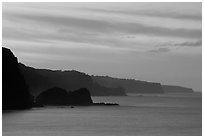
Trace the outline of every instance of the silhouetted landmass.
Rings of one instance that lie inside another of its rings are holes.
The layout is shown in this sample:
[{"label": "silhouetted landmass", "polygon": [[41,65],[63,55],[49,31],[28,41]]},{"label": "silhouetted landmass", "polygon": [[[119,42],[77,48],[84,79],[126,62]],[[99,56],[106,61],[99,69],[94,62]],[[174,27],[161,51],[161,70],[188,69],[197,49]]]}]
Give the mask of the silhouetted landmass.
[{"label": "silhouetted landmass", "polygon": [[18,61],[17,59],[11,51],[12,50],[2,47],[2,108],[3,110],[18,109],[22,109],[31,108],[33,99],[28,90],[28,86],[27,86],[23,77],[20,72],[20,71],[18,67]]},{"label": "silhouetted landmass", "polygon": [[156,83],[150,82],[142,81],[131,79],[126,79],[114,78],[107,76],[92,76],[93,80],[103,86],[108,87],[122,87],[124,88],[126,93],[164,93],[164,92],[160,83]]},{"label": "silhouetted landmass", "polygon": [[82,88],[75,91],[72,91],[68,92],[64,89],[58,87],[54,87],[42,92],[39,96],[36,97],[36,101],[35,102],[40,105],[89,105],[93,104],[93,102],[90,95],[89,91],[85,88]]},{"label": "silhouetted landmass", "polygon": [[19,64],[20,69],[25,78],[26,81],[29,86],[30,92],[34,95],[36,96],[47,89],[56,86],[64,89],[68,91],[72,91],[81,88],[87,88],[90,92],[92,96],[116,96],[116,95],[120,96],[124,96],[126,95],[124,89],[121,87],[112,88],[108,88],[104,86],[99,85],[98,83],[94,82],[91,76],[87,75],[87,74],[72,70],[73,71],[66,71],[54,70],[56,71],[45,69],[37,69],[23,65],[24,64]]},{"label": "silhouetted landmass", "polygon": [[66,105],[66,106],[71,105],[71,109],[72,107],[73,109],[74,105],[86,106],[88,105],[101,106],[112,106],[119,105],[116,103],[103,103],[105,102],[97,103],[93,103],[89,90],[85,88],[81,88],[77,90],[68,92],[64,89],[58,87],[54,87],[42,92],[36,97],[35,104],[40,105],[46,106],[47,105],[57,106]]},{"label": "silhouetted landmass", "polygon": [[89,87],[90,90],[92,95],[96,95],[96,97],[99,93],[104,95],[100,95],[103,96],[126,96],[126,94],[124,88],[120,87],[121,86],[115,87],[113,88],[100,85],[98,83],[94,82],[93,82],[91,86],[92,87]]},{"label": "silhouetted landmass", "polygon": [[162,85],[162,87],[165,93],[193,93],[194,92],[192,88],[188,88],[179,86],[167,85]]}]

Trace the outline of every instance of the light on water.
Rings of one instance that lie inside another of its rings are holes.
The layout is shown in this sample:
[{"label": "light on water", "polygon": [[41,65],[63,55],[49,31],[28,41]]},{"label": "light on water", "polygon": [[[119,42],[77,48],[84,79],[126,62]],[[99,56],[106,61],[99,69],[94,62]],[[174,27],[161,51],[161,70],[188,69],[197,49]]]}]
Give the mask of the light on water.
[{"label": "light on water", "polygon": [[3,135],[100,135],[128,135],[198,135],[202,135],[202,99],[201,94],[192,94],[190,95],[159,95],[155,96],[149,95],[130,96],[92,97],[95,102],[115,102],[120,104],[120,106],[77,106],[73,108],[67,107],[53,107],[37,108],[29,110],[19,111],[14,111],[3,113]]}]

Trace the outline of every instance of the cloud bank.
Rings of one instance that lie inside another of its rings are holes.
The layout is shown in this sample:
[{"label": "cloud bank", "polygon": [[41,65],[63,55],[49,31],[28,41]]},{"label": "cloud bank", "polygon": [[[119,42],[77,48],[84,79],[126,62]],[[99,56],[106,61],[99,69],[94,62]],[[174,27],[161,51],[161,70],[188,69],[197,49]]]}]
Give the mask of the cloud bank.
[{"label": "cloud bank", "polygon": [[[24,62],[32,66],[62,69],[75,69],[92,74],[103,75],[110,75],[118,77],[127,77],[131,78],[138,77],[143,74],[145,80],[155,81],[159,82],[173,78],[164,73],[165,78],[149,77],[156,72],[149,73],[148,69],[144,74],[145,68],[151,68],[162,72],[162,66],[167,66],[172,57],[179,58],[185,56],[185,58],[182,58],[181,64],[171,65],[179,68],[175,72],[175,81],[178,74],[182,72],[183,67],[191,64],[197,69],[187,72],[199,76],[200,70],[200,60],[197,60],[197,63],[188,63],[190,58],[198,59],[202,55],[201,51],[202,45],[202,3],[3,3],[2,18],[2,29],[3,45],[11,48],[18,55],[21,62]],[[197,88],[201,86],[199,81],[194,82],[198,82],[192,85]],[[183,72],[183,76],[189,76],[189,79],[193,77]],[[102,65],[108,69],[102,69]],[[194,78],[200,81],[199,77]],[[167,73],[170,69],[165,69]],[[138,73],[138,76],[133,75]],[[58,61],[54,63],[51,61]]]}]

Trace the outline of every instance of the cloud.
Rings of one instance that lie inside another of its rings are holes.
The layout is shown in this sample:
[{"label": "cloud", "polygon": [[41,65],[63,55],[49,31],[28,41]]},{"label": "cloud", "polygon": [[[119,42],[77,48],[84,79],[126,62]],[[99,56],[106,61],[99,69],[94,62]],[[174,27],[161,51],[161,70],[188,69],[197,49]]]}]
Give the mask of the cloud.
[{"label": "cloud", "polygon": [[190,42],[176,43],[171,44],[174,46],[187,46],[194,47],[198,47],[202,46],[202,40],[199,40],[194,42]]},{"label": "cloud", "polygon": [[[201,56],[202,35],[201,4],[189,3],[186,7],[186,3],[167,3],[163,6],[164,3],[97,3],[74,3],[77,6],[72,5],[73,3],[16,3],[4,3],[2,11],[2,32],[3,44],[11,49],[22,63],[26,63],[31,66],[43,68],[47,67],[61,69],[72,69],[83,70],[88,73],[105,74],[114,74],[119,77],[124,76],[134,77],[137,74],[136,78],[142,78],[147,80],[168,82],[177,83],[180,78],[182,84],[183,80],[190,83],[189,80],[194,77],[193,83],[200,86],[201,66],[202,59]],[[89,9],[83,9],[84,7]]]},{"label": "cloud", "polygon": [[201,47],[202,45],[202,40],[196,40],[198,41],[193,41],[179,42],[171,42],[161,43],[156,46],[169,46],[184,47]]},{"label": "cloud", "polygon": [[36,24],[49,25],[52,27],[61,27],[74,28],[78,30],[85,31],[95,32],[99,33],[112,34],[116,33],[125,34],[142,34],[152,36],[165,36],[185,38],[195,38],[200,39],[202,36],[202,31],[199,29],[173,29],[162,27],[151,26],[138,23],[112,22],[101,20],[92,19],[78,18],[64,16],[60,16],[40,15],[36,15],[21,13],[22,14],[12,13],[3,13],[3,20],[15,19],[19,22],[28,22]]},{"label": "cloud", "polygon": [[135,11],[128,10],[130,11],[114,10],[100,9],[88,8],[84,8],[84,10],[95,12],[100,12],[110,14],[123,14],[135,16],[137,15],[144,16],[158,17],[165,18],[181,19],[190,20],[195,20],[202,21],[202,14],[200,13],[201,14],[196,14],[192,15],[183,13],[176,13],[176,14],[172,12],[165,12],[167,11],[163,12],[155,11],[139,10],[133,10]]},{"label": "cloud", "polygon": [[133,46],[140,43],[127,41],[125,40],[117,38],[119,37],[110,36],[106,36],[97,34],[92,34],[74,31],[72,30],[61,29],[53,30],[52,33],[48,32],[44,30],[40,32],[35,30],[36,29],[27,29],[21,30],[23,29],[17,29],[9,27],[4,27],[2,35],[4,42],[9,41],[24,42],[41,43],[45,45],[45,44],[60,43],[66,45],[66,47],[71,47],[70,42],[81,45],[86,45],[86,48],[90,47],[95,48],[111,49],[120,50],[133,50],[138,48]]},{"label": "cloud", "polygon": [[150,50],[147,52],[159,53],[163,53],[170,52],[170,49],[168,48],[157,48],[159,49]]}]

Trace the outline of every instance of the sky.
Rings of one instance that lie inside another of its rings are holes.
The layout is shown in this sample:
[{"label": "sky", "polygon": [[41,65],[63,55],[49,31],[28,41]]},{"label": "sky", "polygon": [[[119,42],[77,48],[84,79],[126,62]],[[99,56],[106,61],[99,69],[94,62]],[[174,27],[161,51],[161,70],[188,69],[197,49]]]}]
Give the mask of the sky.
[{"label": "sky", "polygon": [[11,49],[18,58],[18,61],[28,66],[38,68],[42,68],[58,70],[77,70],[92,75],[106,75],[119,78],[128,78],[153,82],[160,82],[161,84],[176,85],[193,88],[196,91],[202,91],[202,3],[166,3],[161,3],[157,2],[153,3],[141,3],[137,2],[127,3],[87,3],[70,3],[13,3],[2,3],[2,45]]}]

